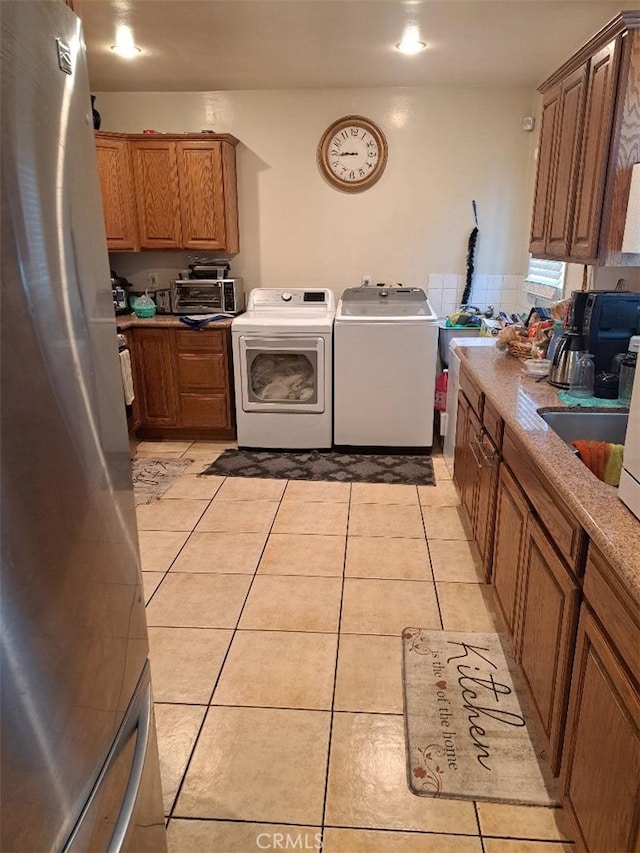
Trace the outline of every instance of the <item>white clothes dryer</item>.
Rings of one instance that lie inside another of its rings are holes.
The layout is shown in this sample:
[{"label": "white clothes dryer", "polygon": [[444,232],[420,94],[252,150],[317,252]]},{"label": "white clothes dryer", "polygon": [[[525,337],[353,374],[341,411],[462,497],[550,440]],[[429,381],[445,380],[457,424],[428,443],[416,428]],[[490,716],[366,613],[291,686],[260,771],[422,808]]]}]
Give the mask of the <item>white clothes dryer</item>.
[{"label": "white clothes dryer", "polygon": [[335,313],[335,297],[327,288],[306,288],[278,289],[259,288],[250,291],[247,311],[232,321],[232,339],[238,445],[246,448],[287,449],[313,449],[330,448],[332,443],[333,326]]}]

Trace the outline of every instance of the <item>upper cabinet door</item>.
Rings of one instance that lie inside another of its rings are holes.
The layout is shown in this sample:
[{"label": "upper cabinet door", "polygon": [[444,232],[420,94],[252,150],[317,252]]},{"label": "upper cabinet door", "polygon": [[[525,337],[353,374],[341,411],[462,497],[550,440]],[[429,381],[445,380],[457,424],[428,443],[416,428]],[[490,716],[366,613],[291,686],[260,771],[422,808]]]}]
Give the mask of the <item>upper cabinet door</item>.
[{"label": "upper cabinet door", "polygon": [[226,249],[226,233],[223,173],[221,143],[205,141],[186,141],[177,143],[177,161],[180,191],[180,201],[183,247],[195,249]]},{"label": "upper cabinet door", "polygon": [[180,248],[182,246],[178,181],[178,174],[175,141],[155,140],[133,140],[134,170],[140,239],[140,247],[150,249]]},{"label": "upper cabinet door", "polygon": [[598,256],[598,241],[609,151],[613,126],[613,114],[617,73],[617,59],[621,37],[617,37],[595,54],[591,60],[588,77],[582,151],[577,188],[573,233],[570,253],[572,257],[587,260],[595,260]]},{"label": "upper cabinet door", "polygon": [[549,215],[545,253],[557,256],[568,256],[570,249],[575,190],[579,159],[581,149],[584,102],[588,69],[588,62],[561,82],[561,96],[549,197]]},{"label": "upper cabinet door", "polygon": [[128,139],[97,134],[95,138],[99,179],[101,189],[107,244],[107,249],[115,251],[134,251],[139,248],[138,241],[130,147]]},{"label": "upper cabinet door", "polygon": [[561,87],[557,86],[547,94],[543,101],[540,137],[538,149],[538,163],[531,231],[530,250],[533,255],[544,254],[546,247],[547,224],[549,217],[549,205],[554,149],[561,96]]}]

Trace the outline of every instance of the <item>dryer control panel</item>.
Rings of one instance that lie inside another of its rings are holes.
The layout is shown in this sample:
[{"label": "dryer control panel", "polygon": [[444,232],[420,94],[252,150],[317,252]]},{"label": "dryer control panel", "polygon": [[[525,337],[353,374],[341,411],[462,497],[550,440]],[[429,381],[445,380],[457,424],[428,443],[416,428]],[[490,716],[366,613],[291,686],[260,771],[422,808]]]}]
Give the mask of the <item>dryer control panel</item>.
[{"label": "dryer control panel", "polygon": [[332,291],[327,288],[258,288],[251,291],[248,310],[276,309],[285,311],[291,308],[302,308],[314,310],[331,311],[335,309],[335,298]]}]

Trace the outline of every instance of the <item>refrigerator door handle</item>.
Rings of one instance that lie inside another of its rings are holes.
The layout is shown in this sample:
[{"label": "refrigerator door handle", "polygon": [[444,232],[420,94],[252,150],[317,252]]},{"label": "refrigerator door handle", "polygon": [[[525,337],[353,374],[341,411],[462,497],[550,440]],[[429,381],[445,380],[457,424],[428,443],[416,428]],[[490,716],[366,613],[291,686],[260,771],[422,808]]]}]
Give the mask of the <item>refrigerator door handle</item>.
[{"label": "refrigerator door handle", "polygon": [[131,824],[139,792],[146,759],[150,731],[152,710],[151,683],[147,683],[142,698],[140,715],[138,721],[135,750],[132,763],[130,776],[112,837],[106,853],[121,853]]}]

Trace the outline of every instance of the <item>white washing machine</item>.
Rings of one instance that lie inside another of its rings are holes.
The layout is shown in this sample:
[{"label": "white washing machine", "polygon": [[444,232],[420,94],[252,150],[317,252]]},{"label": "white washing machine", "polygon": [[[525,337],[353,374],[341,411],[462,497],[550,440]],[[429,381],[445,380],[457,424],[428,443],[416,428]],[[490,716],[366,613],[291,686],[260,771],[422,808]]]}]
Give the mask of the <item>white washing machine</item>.
[{"label": "white washing machine", "polygon": [[332,408],[333,350],[332,337],[335,312],[335,299],[331,290],[314,288],[276,289],[259,288],[250,291],[247,311],[232,320],[232,334],[238,443],[240,447],[277,449],[317,449],[332,447]]},{"label": "white washing machine", "polygon": [[437,315],[433,311],[423,290],[419,288],[384,288],[362,287],[344,290],[338,305],[334,329],[334,443],[339,446],[406,448],[431,448],[433,441],[434,395],[438,339]]}]

